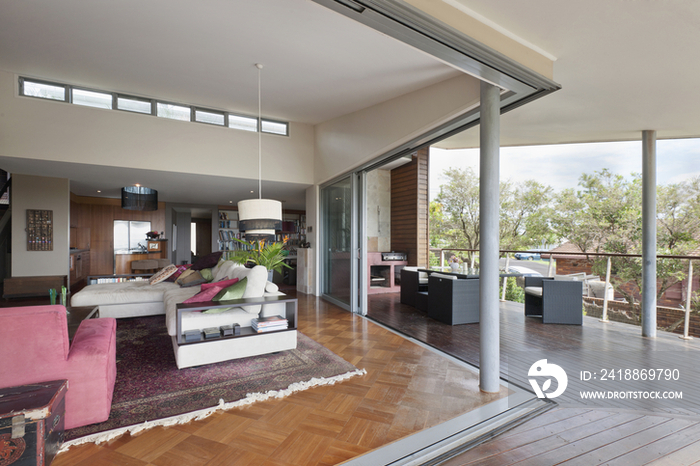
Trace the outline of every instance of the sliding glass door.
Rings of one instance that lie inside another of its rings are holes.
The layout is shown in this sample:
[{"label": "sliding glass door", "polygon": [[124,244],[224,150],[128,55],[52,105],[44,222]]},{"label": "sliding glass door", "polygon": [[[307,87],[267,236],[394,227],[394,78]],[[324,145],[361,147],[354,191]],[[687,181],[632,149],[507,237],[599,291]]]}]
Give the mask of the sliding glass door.
[{"label": "sliding glass door", "polygon": [[325,297],[349,309],[353,303],[351,298],[353,282],[352,277],[352,248],[353,190],[352,175],[323,188],[321,192],[322,226],[323,276],[323,293]]}]

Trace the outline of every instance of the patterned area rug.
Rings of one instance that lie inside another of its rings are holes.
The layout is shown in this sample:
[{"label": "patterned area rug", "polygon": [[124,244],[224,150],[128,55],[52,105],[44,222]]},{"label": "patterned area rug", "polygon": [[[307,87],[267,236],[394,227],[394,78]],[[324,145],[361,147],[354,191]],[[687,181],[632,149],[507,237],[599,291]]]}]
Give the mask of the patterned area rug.
[{"label": "patterned area rug", "polygon": [[[119,319],[117,327],[117,375],[110,418],[104,422],[66,431],[66,440],[74,440],[65,446],[93,441],[103,441],[128,431],[134,432],[157,425],[167,425],[203,418],[219,409],[226,409],[273,397],[280,397],[318,385],[329,384],[364,373],[323,346],[298,332],[297,349],[203,366],[178,370],[175,362],[171,339],[164,324],[163,316],[128,319]],[[107,431],[108,435],[91,435]]]}]

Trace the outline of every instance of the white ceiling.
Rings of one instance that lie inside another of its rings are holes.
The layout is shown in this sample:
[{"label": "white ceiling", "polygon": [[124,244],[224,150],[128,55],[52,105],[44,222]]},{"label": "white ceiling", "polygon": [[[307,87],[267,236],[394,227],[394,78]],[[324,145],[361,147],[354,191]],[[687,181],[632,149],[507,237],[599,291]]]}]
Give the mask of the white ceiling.
[{"label": "white ceiling", "polygon": [[[100,2],[27,0],[0,0],[0,69],[39,78],[255,115],[257,111],[257,76],[252,64],[263,63],[263,115],[272,118],[314,124],[346,114],[449,78],[459,73],[441,62],[308,0],[165,0]],[[696,87],[700,66],[695,49],[700,41],[700,1],[590,0],[583,2],[547,0],[445,0],[465,6],[494,25],[555,57],[554,79],[563,89],[502,116],[502,145],[513,145],[639,139],[642,129],[656,129],[659,138],[700,137],[700,94]],[[76,194],[92,195],[108,181],[116,189],[129,174],[116,167],[109,169],[73,164],[50,166],[44,162],[11,160],[0,156],[0,169],[58,176],[67,173]],[[202,204],[226,204],[238,180],[227,178],[204,183],[199,178],[165,172],[147,172],[147,176],[161,184],[176,179],[185,186],[198,186]],[[442,143],[446,147],[478,147],[478,131],[473,129]],[[279,185],[291,208],[303,208],[304,186]],[[162,192],[161,200],[183,202],[181,192]]]},{"label": "white ceiling", "polygon": [[[655,1],[651,0],[597,0],[575,1],[547,0],[449,0],[462,4],[518,37],[555,57],[554,80],[562,86],[561,90],[505,114],[501,121],[501,142],[503,146],[598,141],[639,140],[643,129],[657,130],[657,138],[700,137],[700,91],[698,84],[700,65],[697,48],[700,43],[700,0]],[[444,147],[478,147],[478,129],[473,129],[440,144]]]},{"label": "white ceiling", "polygon": [[0,0],[0,67],[5,70],[57,81],[220,109],[257,115],[257,71],[253,64],[262,62],[263,114],[269,118],[315,124],[370,106],[458,75],[457,71],[420,52],[308,0],[130,0],[86,2],[81,0],[48,1],[44,0]]},{"label": "white ceiling", "polygon": [[[458,75],[458,71],[399,42],[308,0],[153,0],[85,1],[0,0],[0,69],[37,78],[247,114],[257,115],[257,71],[253,64],[262,62],[262,114],[270,119],[316,124],[381,102]],[[3,158],[0,153],[0,168],[11,172],[70,177],[74,194],[111,197],[121,185],[134,184],[129,170],[74,164],[49,164],[38,161]],[[240,180],[222,178],[205,184],[198,177],[166,172],[148,172],[140,176],[142,185],[166,185],[197,186],[199,190],[190,192],[188,203],[226,204],[235,194],[247,194],[246,189],[232,190],[232,186],[248,185]],[[304,209],[305,185],[266,183],[265,196],[287,200],[286,208]],[[160,189],[160,200],[183,203],[182,193]]]}]

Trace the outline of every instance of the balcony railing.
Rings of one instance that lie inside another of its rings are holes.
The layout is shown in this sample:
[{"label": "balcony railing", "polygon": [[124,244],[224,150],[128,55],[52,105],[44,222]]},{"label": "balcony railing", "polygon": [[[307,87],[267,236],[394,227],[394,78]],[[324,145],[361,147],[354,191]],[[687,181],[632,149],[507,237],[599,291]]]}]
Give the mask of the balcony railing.
[{"label": "balcony railing", "polygon": [[[506,258],[506,269],[510,264],[510,256],[515,253],[536,253],[549,262],[547,276],[554,276],[556,256],[563,257],[579,256],[588,260],[602,257],[607,258],[606,265],[606,272],[603,299],[603,308],[601,321],[608,322],[608,295],[607,291],[610,286],[612,257],[642,258],[641,254],[603,253],[561,252],[552,253],[540,250],[500,250],[500,254]],[[689,332],[691,305],[693,290],[693,261],[700,261],[700,256],[690,255],[668,255],[658,254],[656,260],[682,260],[687,261],[686,294],[684,303],[678,306],[685,311],[683,336],[680,338],[691,339]],[[431,248],[430,252],[438,255],[440,267],[445,267],[447,258],[460,253],[467,253],[471,259],[469,267],[474,269],[478,261],[479,250],[471,249],[447,248]],[[505,300],[506,287],[504,278],[503,295],[502,300]],[[594,276],[583,274],[582,280],[593,278]]]}]

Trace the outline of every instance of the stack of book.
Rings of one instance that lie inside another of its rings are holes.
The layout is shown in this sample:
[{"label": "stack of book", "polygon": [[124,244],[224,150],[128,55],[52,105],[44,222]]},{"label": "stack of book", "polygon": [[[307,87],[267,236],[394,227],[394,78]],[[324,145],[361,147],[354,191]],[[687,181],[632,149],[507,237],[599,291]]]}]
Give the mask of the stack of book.
[{"label": "stack of book", "polygon": [[262,317],[256,318],[251,321],[251,325],[253,330],[258,333],[287,329],[288,327],[288,320],[280,316],[270,316],[268,317]]}]

